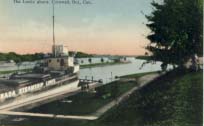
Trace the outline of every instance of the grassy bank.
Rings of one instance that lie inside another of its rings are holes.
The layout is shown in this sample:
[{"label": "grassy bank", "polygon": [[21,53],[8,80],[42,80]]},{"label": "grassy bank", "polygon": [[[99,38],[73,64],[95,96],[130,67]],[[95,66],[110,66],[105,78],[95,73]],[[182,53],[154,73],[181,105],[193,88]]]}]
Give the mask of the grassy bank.
[{"label": "grassy bank", "polygon": [[[61,103],[58,101],[47,104],[33,109],[31,112],[41,112],[48,113],[63,114],[82,115],[90,114],[95,112],[95,111],[108,103],[129,90],[136,86],[138,84],[135,82],[124,82],[117,81],[110,83],[100,87],[96,88],[96,93],[87,92],[83,92],[73,96],[66,98],[63,100],[61,101],[71,101],[73,102],[64,104],[63,102]],[[134,76],[135,78],[139,78],[139,77],[155,72],[149,72],[145,73],[142,73],[125,76],[122,77],[129,77]]]},{"label": "grassy bank", "polygon": [[203,73],[201,72],[192,73],[188,73],[176,72],[174,71],[157,80],[156,80],[147,86],[136,92],[125,102],[110,111],[100,119],[94,122],[90,123],[90,126],[95,126],[93,125],[102,126],[122,126],[126,125],[131,126],[191,126],[200,126],[203,124],[202,119],[202,111],[203,101],[202,103],[203,90],[202,86],[203,78],[202,79]]},{"label": "grassy bank", "polygon": [[121,78],[139,78],[145,75],[155,73],[159,73],[161,71],[153,71],[155,72],[151,72],[139,73],[133,74],[122,76],[119,77]]},{"label": "grassy bank", "polygon": [[151,56],[137,56],[136,59],[146,60],[150,60],[151,58]]},{"label": "grassy bank", "polygon": [[105,63],[100,63],[90,64],[84,65],[80,65],[80,68],[83,68],[81,69],[86,68],[98,67],[111,65],[126,64],[129,63],[128,61],[127,63],[121,62],[103,62]]},{"label": "grassy bank", "polygon": [[[130,95],[129,99],[124,102],[113,108],[104,115],[99,119],[95,121],[85,121],[71,120],[53,119],[53,120],[42,118],[30,118],[25,121],[19,123],[25,125],[36,125],[53,126],[57,125],[64,126],[70,125],[75,126],[196,126],[202,126],[202,108],[203,104],[202,100],[203,92],[202,84],[203,78],[202,79],[203,73],[201,72],[197,72],[193,73],[187,72],[179,72],[173,71],[158,79],[152,82],[147,86],[137,91]],[[52,109],[71,109],[69,110],[76,109],[80,106],[84,109],[78,110],[80,112],[84,111],[86,113],[95,110],[97,105],[101,103],[100,100],[104,100],[103,95],[102,95],[97,98],[98,96],[89,97],[86,102],[82,102],[82,96],[79,95],[74,97],[77,99],[75,106],[72,107],[68,105],[64,108],[61,106],[54,106],[54,108],[44,108],[49,110]],[[126,84],[121,84],[122,87],[120,89],[124,90],[128,90]],[[112,91],[110,85],[107,85],[107,90]],[[134,75],[138,77],[138,74]],[[105,88],[104,86],[100,88]],[[112,97],[107,98],[108,99]]]},{"label": "grassy bank", "polygon": [[[93,113],[98,109],[105,105],[116,98],[117,97],[134,87],[136,84],[137,83],[129,82],[124,83],[118,82],[112,82],[112,83],[105,85],[101,87],[96,88],[96,93],[90,92],[83,92],[69,97],[62,100],[62,102],[56,101],[33,109],[31,112],[41,112],[48,113],[63,114],[80,115],[84,115]],[[73,101],[70,103],[63,103],[63,101],[67,102],[68,101]]]}]

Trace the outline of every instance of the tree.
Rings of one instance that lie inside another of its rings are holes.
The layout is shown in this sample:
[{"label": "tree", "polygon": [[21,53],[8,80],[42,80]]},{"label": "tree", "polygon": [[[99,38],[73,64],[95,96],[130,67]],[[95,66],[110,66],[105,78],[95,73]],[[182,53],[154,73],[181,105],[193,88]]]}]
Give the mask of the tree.
[{"label": "tree", "polygon": [[93,55],[81,52],[77,52],[76,55],[75,53],[74,51],[70,51],[69,54],[72,55],[74,55],[74,53],[76,58],[83,58],[88,57],[92,57]]},{"label": "tree", "polygon": [[16,52],[9,52],[6,56],[6,60],[9,61],[9,60],[13,60],[18,63],[18,62],[22,62],[21,61],[20,55],[15,53]]},{"label": "tree", "polygon": [[90,57],[88,60],[90,64],[92,63],[92,59]]},{"label": "tree", "polygon": [[101,63],[104,63],[104,59],[102,57],[101,59]]},{"label": "tree", "polygon": [[24,55],[17,54],[14,52],[10,52],[8,53],[0,53],[0,61],[6,61],[13,60],[18,63],[20,62],[27,61],[32,61],[44,59],[44,54],[42,53],[28,54],[22,54]]},{"label": "tree", "polygon": [[164,0],[163,3],[158,3],[153,1],[151,4],[154,8],[153,12],[147,16],[148,22],[147,27],[151,30],[151,34],[146,37],[152,42],[146,47],[153,55],[150,60],[157,61],[163,61],[162,68],[166,68],[167,64],[177,65],[180,67],[190,59],[194,62],[196,55],[203,56],[203,35],[202,28],[203,28],[202,24],[203,20],[202,21],[203,11],[202,12],[203,4],[203,0]]},{"label": "tree", "polygon": [[5,54],[4,53],[0,53],[0,61],[6,61],[7,59]]}]

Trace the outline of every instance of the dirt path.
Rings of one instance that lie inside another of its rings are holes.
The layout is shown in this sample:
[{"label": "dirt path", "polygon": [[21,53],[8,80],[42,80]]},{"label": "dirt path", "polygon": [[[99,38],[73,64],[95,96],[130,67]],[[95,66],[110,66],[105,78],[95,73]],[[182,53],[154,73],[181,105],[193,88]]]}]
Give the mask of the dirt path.
[{"label": "dirt path", "polygon": [[131,94],[137,90],[148,84],[149,84],[149,82],[153,81],[153,80],[162,75],[163,74],[154,73],[152,74],[146,75],[138,79],[138,84],[140,84],[136,86],[120,96],[116,99],[112,101],[96,111],[96,112],[91,115],[96,116],[99,118],[101,116],[110,109],[121,102],[128,98],[130,94]]},{"label": "dirt path", "polygon": [[69,115],[62,115],[48,114],[36,113],[22,112],[6,111],[0,111],[0,114],[5,115],[21,116],[37,117],[52,118],[68,119],[83,120],[94,120],[98,118],[99,117],[93,116],[79,116],[75,115],[77,116]]}]

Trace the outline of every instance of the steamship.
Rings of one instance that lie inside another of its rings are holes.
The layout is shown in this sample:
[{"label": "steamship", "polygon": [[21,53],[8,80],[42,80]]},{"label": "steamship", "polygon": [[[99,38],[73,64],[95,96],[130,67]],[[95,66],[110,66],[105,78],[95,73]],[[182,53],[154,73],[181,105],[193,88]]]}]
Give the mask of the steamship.
[{"label": "steamship", "polygon": [[78,87],[79,81],[78,77],[79,71],[79,65],[74,62],[74,58],[70,56],[69,57],[68,50],[62,45],[53,45],[53,51],[52,56],[49,57],[43,60],[40,64],[36,65],[32,71],[27,73],[15,73],[10,76],[7,78],[0,79],[0,110],[10,110],[18,108],[23,106],[35,104],[40,102],[44,102],[49,99],[53,99],[60,96],[80,89],[79,85]]},{"label": "steamship", "polygon": [[21,108],[23,109],[40,105],[56,99],[60,97],[64,97],[71,92],[76,92],[74,91],[80,90],[79,83],[79,77],[78,79],[79,71],[79,65],[74,62],[74,57],[70,56],[66,47],[62,45],[55,45],[55,33],[54,26],[55,22],[54,9],[54,3],[53,5],[53,39],[52,54],[48,57],[42,60],[42,62],[35,66],[31,72],[23,73],[15,73],[6,78],[0,79],[0,110],[15,110]]}]

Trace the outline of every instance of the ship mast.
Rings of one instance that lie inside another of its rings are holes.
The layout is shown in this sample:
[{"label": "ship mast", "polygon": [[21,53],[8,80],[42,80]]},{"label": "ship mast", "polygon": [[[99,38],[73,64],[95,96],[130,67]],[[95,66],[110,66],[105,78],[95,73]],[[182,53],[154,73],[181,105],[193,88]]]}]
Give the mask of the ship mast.
[{"label": "ship mast", "polygon": [[52,1],[52,6],[53,14],[52,18],[53,16],[53,52],[54,58],[56,56],[55,43],[55,15],[54,11],[55,11],[54,1]]}]

